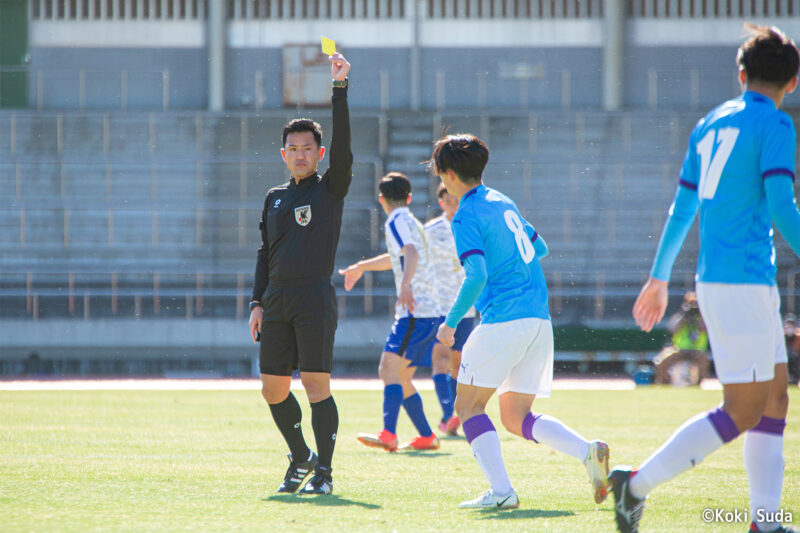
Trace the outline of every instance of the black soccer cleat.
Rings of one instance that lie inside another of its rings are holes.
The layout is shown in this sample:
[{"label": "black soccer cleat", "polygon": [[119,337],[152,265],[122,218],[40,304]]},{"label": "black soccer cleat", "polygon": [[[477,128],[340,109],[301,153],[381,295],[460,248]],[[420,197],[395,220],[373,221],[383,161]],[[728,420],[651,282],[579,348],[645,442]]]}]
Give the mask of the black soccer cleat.
[{"label": "black soccer cleat", "polygon": [[306,484],[300,492],[301,494],[314,495],[320,495],[331,494],[333,489],[333,485],[331,473],[331,469],[318,464],[315,469],[315,474]]},{"label": "black soccer cleat", "polygon": [[318,460],[317,455],[312,452],[310,458],[304,462],[294,462],[291,454],[288,455],[290,464],[287,470],[283,481],[276,492],[280,493],[292,493],[296,492],[307,476],[313,471],[317,464]]},{"label": "black soccer cleat", "polygon": [[614,494],[615,510],[615,517],[618,530],[622,533],[637,533],[639,524],[644,508],[645,499],[636,498],[629,492],[629,482],[632,474],[630,466],[618,466],[612,470],[609,476],[609,483]]}]

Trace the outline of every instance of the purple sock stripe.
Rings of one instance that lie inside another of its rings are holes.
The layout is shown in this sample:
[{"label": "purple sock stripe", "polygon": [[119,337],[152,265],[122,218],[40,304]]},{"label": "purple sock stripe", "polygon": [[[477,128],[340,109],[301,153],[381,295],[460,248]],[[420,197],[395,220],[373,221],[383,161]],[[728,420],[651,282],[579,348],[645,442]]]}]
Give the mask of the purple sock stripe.
[{"label": "purple sock stripe", "polygon": [[783,435],[786,424],[785,419],[780,419],[763,416],[762,417],[758,424],[749,431],[754,431],[777,435]]},{"label": "purple sock stripe", "polygon": [[485,413],[480,415],[474,416],[464,422],[462,426],[465,436],[470,444],[474,439],[487,432],[492,431],[496,431],[489,417]]},{"label": "purple sock stripe", "polygon": [[538,444],[539,442],[534,438],[532,434],[532,430],[533,426],[536,421],[541,415],[535,415],[532,413],[528,413],[523,421],[521,431],[522,435],[525,439],[530,440]]},{"label": "purple sock stripe", "polygon": [[708,417],[718,434],[725,444],[735,439],[740,433],[731,417],[721,408],[717,408],[708,412]]}]

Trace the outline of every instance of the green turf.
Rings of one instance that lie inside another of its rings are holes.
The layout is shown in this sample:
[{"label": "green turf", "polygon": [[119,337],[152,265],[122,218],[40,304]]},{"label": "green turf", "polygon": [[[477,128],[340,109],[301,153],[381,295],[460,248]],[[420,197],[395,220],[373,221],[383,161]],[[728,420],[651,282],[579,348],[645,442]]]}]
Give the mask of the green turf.
[{"label": "green turf", "polygon": [[[444,439],[438,453],[389,453],[363,447],[354,439],[358,432],[380,429],[381,392],[336,392],[341,421],[334,465],[335,495],[324,497],[278,496],[274,494],[286,468],[285,447],[258,392],[124,392],[0,392],[0,531],[176,531],[434,531],[613,531],[613,514],[610,500],[598,507],[593,503],[584,468],[575,460],[499,430],[505,459],[521,502],[520,509],[500,513],[457,510],[458,501],[476,496],[487,486],[464,439]],[[554,398],[537,400],[535,409],[558,417],[588,438],[604,438],[612,448],[612,462],[639,463],[687,418],[718,403],[721,393],[669,388],[641,388],[635,391],[555,391]],[[708,458],[701,466],[658,488],[650,497],[642,524],[645,531],[746,531],[747,524],[704,524],[701,515],[703,508],[746,509],[747,483],[741,457],[741,438]],[[784,506],[800,524],[800,426],[791,423],[786,430]],[[313,444],[309,410],[303,393],[299,393],[308,443]],[[791,390],[790,422],[800,420],[800,392]],[[440,413],[432,391],[422,393],[430,419]],[[400,437],[412,437],[412,430],[405,414],[401,414]],[[489,413],[499,427],[496,401],[491,401]]]}]

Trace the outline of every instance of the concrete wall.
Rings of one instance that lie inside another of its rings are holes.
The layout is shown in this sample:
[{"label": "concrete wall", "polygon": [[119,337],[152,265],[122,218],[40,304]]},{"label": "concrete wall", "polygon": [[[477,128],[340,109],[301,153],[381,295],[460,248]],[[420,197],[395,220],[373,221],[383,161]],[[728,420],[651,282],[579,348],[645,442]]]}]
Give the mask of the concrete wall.
[{"label": "concrete wall", "polygon": [[[602,103],[602,54],[605,28],[602,17],[534,19],[421,18],[416,39],[410,7],[404,18],[376,19],[231,20],[227,25],[226,102],[229,109],[251,109],[261,102],[268,109],[282,106],[281,50],[286,44],[318,43],[320,33],[333,38],[354,65],[351,81],[359,97],[352,99],[352,107],[377,108],[383,103],[394,109],[408,108],[411,97],[411,53],[416,41],[421,51],[421,95],[423,108],[526,107],[542,108],[599,107]],[[29,104],[46,108],[113,108],[121,105],[120,71],[128,69],[128,108],[163,108],[161,70],[169,70],[169,106],[173,108],[206,109],[208,101],[207,33],[205,20],[157,21],[118,20],[31,20]],[[625,21],[625,107],[708,108],[736,93],[734,54],[742,39],[744,18],[659,18],[636,16]],[[753,19],[752,23],[777,24],[795,39],[800,38],[800,16]],[[256,71],[262,71],[263,93],[256,95]],[[82,95],[79,81],[81,68],[86,71]],[[518,76],[526,70],[534,75],[523,82]]]},{"label": "concrete wall", "polygon": [[127,109],[161,109],[163,101],[163,84],[162,71],[169,70],[169,83],[168,99],[170,109],[205,109],[208,100],[207,81],[208,68],[204,49],[180,48],[151,49],[129,48],[85,48],[39,47],[31,50],[29,93],[29,106],[36,109],[40,94],[44,109],[78,109],[81,103],[80,86],[80,70],[85,69],[85,85],[84,106],[88,109],[121,109],[123,99],[121,77],[122,70],[127,70]]},{"label": "concrete wall", "polygon": [[[739,94],[740,90],[736,80],[737,70],[735,60],[737,48],[729,46],[683,47],[674,45],[661,47],[629,47],[625,59],[625,102],[627,107],[656,107],[661,109],[678,107],[707,108]],[[796,99],[794,106],[800,105],[800,99]],[[791,106],[792,98],[786,101]]]},{"label": "concrete wall", "polygon": [[[439,102],[446,108],[474,108],[483,105],[493,108],[511,108],[528,106],[532,108],[598,107],[602,105],[602,53],[599,47],[563,47],[559,48],[431,48],[423,50],[421,92],[423,108],[434,109]],[[95,48],[35,48],[32,53],[29,95],[31,107],[36,107],[40,93],[43,109],[77,109],[82,103],[86,109],[120,109],[122,96],[120,75],[123,69],[128,71],[127,109],[161,109],[164,102],[162,70],[169,70],[168,104],[170,109],[202,109],[207,106],[208,92],[206,79],[208,70],[204,49],[178,48],[167,49]],[[625,60],[625,106],[630,107],[682,108],[707,108],[736,94],[735,73],[735,48],[729,46],[689,47],[659,47],[629,46]],[[386,74],[389,108],[406,109],[410,103],[410,52],[397,48],[354,48],[345,51],[353,64],[351,106],[355,108],[377,108],[381,106],[381,71]],[[263,71],[263,104],[265,108],[279,108],[282,104],[281,52],[279,48],[237,48],[228,50],[226,59],[227,81],[226,102],[229,109],[253,109],[256,105],[256,71]],[[521,80],[509,74],[520,67],[536,70],[534,79]],[[800,105],[800,96],[791,95],[786,104],[795,107]],[[80,94],[80,72],[84,69],[84,96]],[[441,103],[437,97],[437,84],[445,86]],[[39,90],[38,79],[44,83]]]}]

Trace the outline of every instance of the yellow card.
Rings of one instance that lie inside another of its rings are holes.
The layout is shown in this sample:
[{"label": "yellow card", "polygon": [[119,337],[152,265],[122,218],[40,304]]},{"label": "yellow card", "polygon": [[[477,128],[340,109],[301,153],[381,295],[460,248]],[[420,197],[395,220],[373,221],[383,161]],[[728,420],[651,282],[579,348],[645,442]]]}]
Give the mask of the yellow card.
[{"label": "yellow card", "polygon": [[336,51],[335,41],[334,41],[323,36],[321,36],[321,42],[322,52],[329,56],[335,55]]}]

